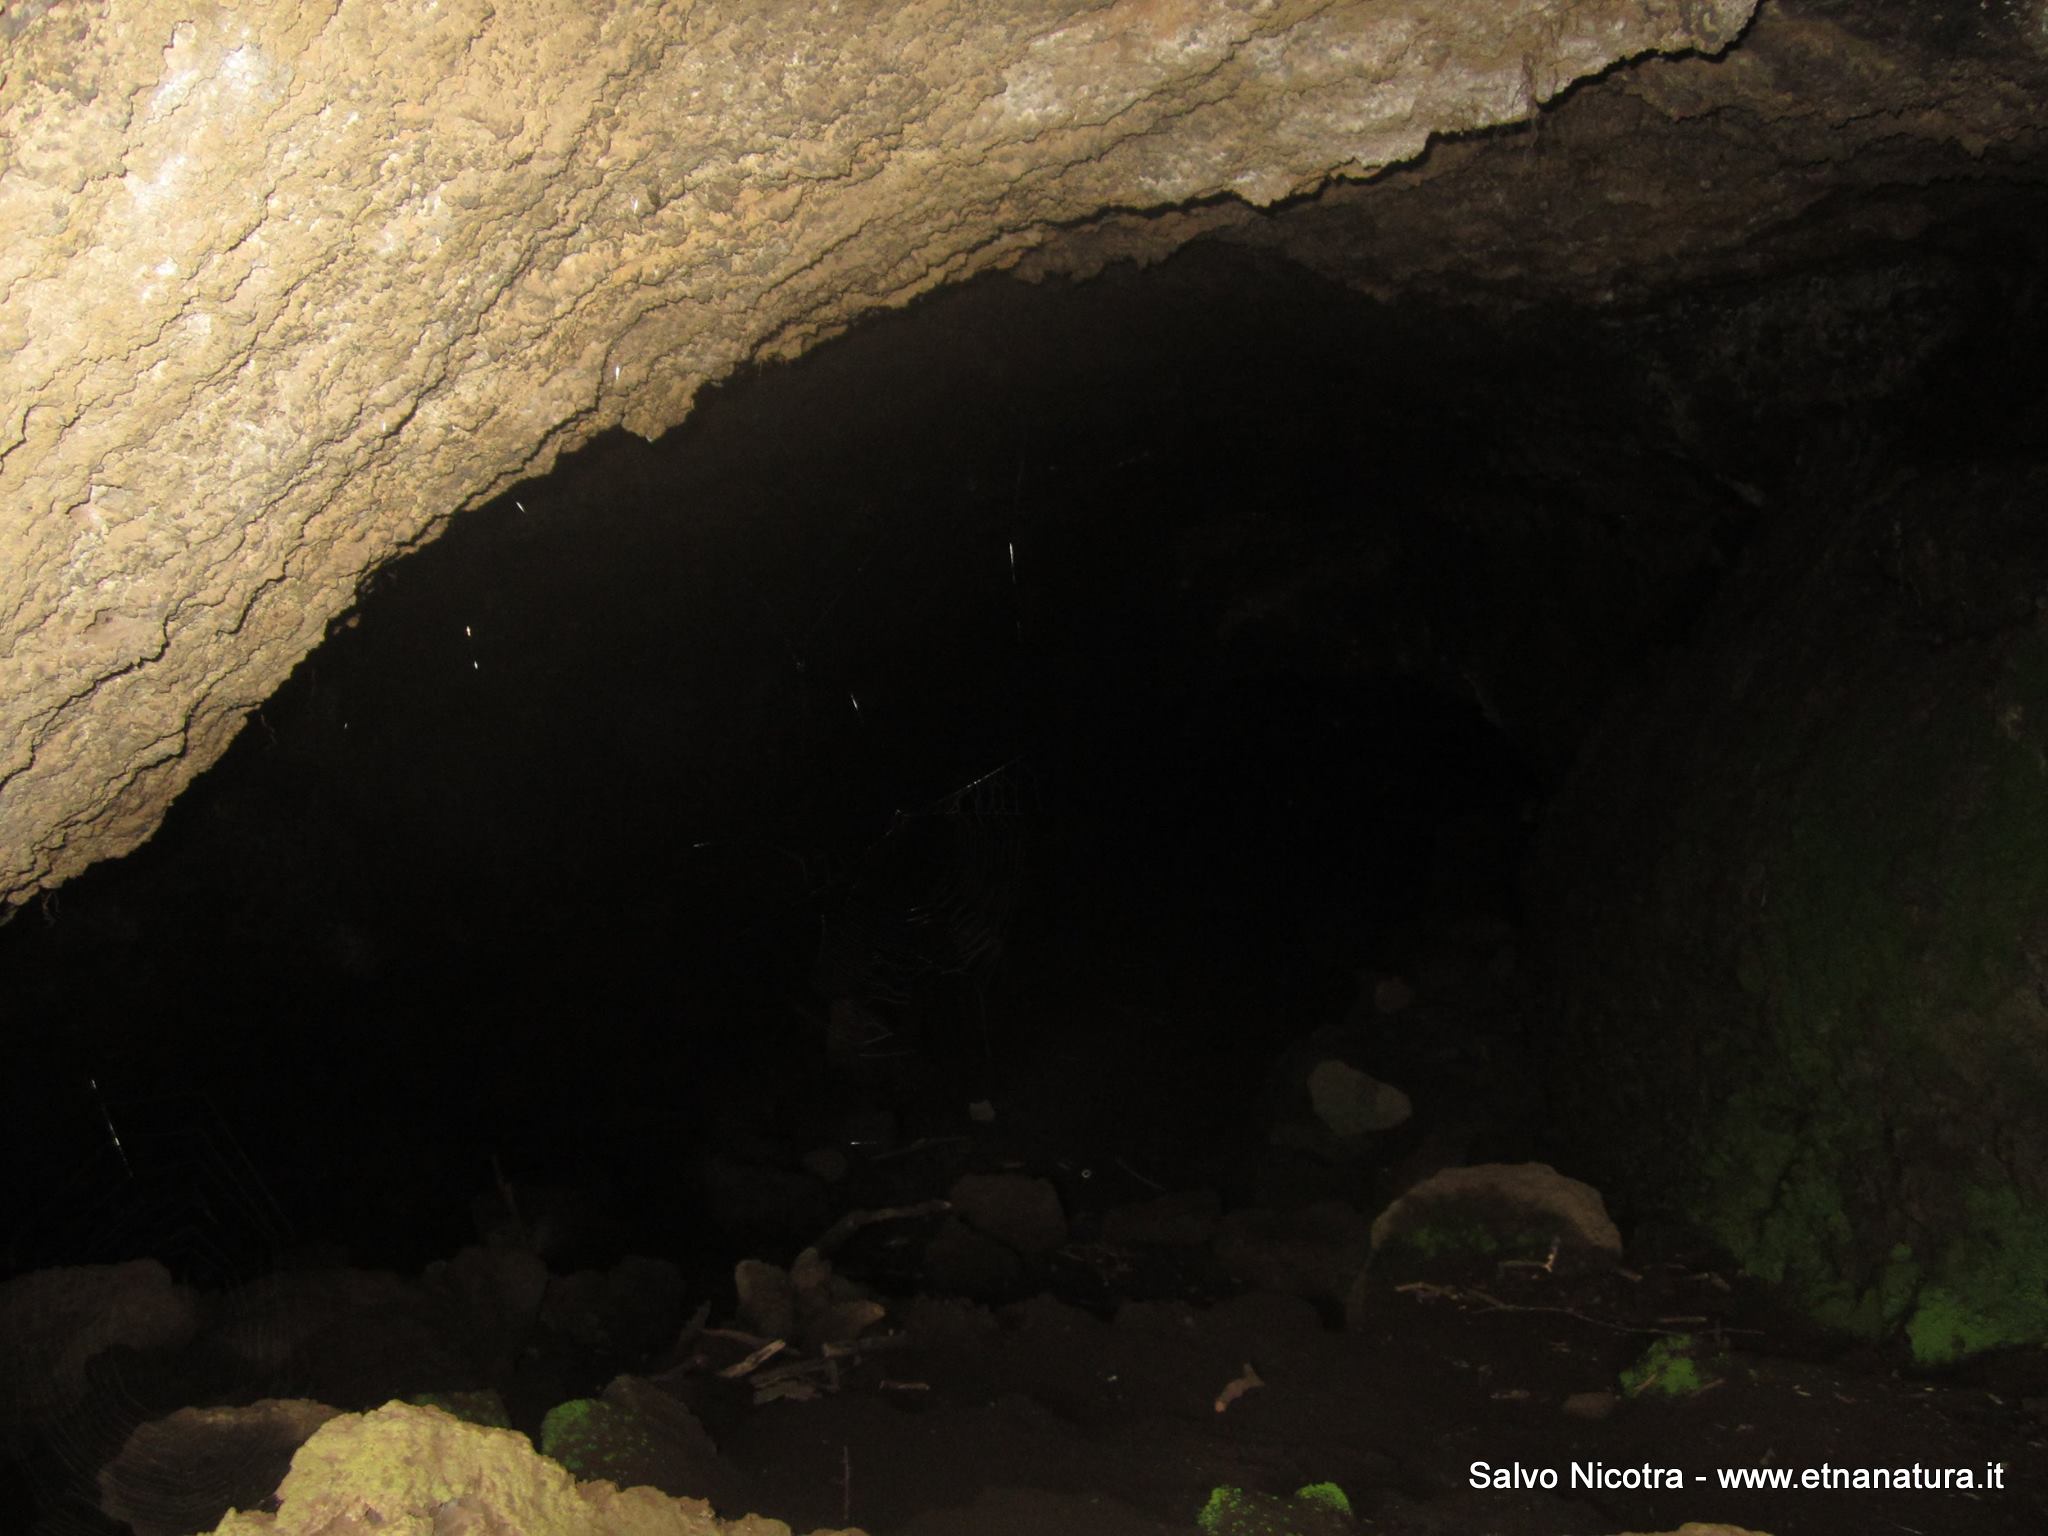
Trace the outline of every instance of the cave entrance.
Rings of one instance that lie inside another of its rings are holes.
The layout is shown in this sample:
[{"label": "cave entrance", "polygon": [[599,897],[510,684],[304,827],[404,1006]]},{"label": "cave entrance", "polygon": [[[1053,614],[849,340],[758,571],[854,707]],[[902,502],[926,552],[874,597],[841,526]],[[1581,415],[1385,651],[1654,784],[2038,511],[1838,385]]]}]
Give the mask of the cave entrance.
[{"label": "cave entrance", "polygon": [[[740,1206],[671,1172],[768,1139],[777,1176],[756,1183],[785,1242],[829,1204],[804,1154],[964,1135],[966,1109],[993,1115],[1017,1164],[1125,1167],[1127,1192],[1184,1183],[1199,1149],[1206,1179],[1269,1130],[1266,1078],[1293,1042],[1372,1013],[1452,948],[1496,983],[1484,1029],[1509,1028],[1520,854],[1580,710],[1631,622],[1570,630],[1563,609],[1612,578],[1625,554],[1526,486],[1515,435],[1490,429],[1550,365],[1532,354],[1482,368],[1429,323],[1353,298],[1283,262],[1200,250],[1169,264],[1067,289],[984,281],[722,389],[662,443],[610,437],[367,581],[363,600],[142,855],[67,892],[50,946],[110,938],[150,958],[63,983],[100,1026],[65,1047],[112,1104],[67,1098],[88,1140],[137,1078],[232,1100],[249,1144],[272,1149],[279,1203],[372,1256],[424,1261],[490,1182],[608,1186],[606,1241],[657,1247]],[[1450,1073],[1437,1093],[1410,1082],[1433,1130],[1521,1144],[1537,1119],[1449,1068],[1479,1048],[1439,1017],[1429,1045],[1385,1046],[1390,1074]],[[380,1104],[376,1135],[306,1133]],[[353,1043],[310,1082],[302,1052]],[[122,1029],[145,1009],[166,1023],[146,1041]],[[1502,716],[1504,685],[1523,689],[1526,723]],[[1601,603],[1653,609],[1639,585]]]},{"label": "cave entrance", "polygon": [[[1623,1399],[1724,1384],[1726,1281],[1693,1250],[1631,1249],[1573,1185],[1545,1185],[1560,1236],[1475,1259],[1429,1226],[1388,1229],[1420,1269],[1361,1302],[1377,1214],[1431,1175],[1482,1162],[1568,1161],[1598,1116],[1561,1138],[1524,871],[1589,731],[1693,638],[1777,490],[1817,479],[1802,440],[1855,447],[1887,424],[1742,417],[1741,384],[1648,390],[1686,350],[1668,316],[1476,318],[1367,301],[1277,259],[1199,245],[1157,268],[1066,287],[977,281],[715,391],[665,440],[603,439],[366,581],[362,601],[142,849],[0,937],[22,1048],[8,1122],[33,1208],[10,1227],[13,1268],[153,1256],[217,1296],[205,1391],[367,1404],[460,1379],[545,1443],[549,1413],[635,1371],[673,1384],[717,1445],[688,1486],[796,1521],[901,1529],[1005,1475],[1064,1491],[1063,1527],[1140,1530],[1071,1501],[1101,1487],[1181,1520],[1236,1463],[1154,1431],[1179,1414],[1249,1435],[1265,1491],[1333,1479],[1389,1519],[1428,1503],[1427,1528],[1577,1529],[1582,1503],[1506,1500],[1465,1467],[1562,1466],[1595,1433],[1608,1466],[1665,1466],[1674,1422]],[[50,1444],[112,1448],[189,1381],[175,1369],[115,1367]],[[1588,1495],[1617,1526],[1765,1509],[1608,1481]],[[1876,1464],[1925,1454],[1931,1424],[1874,1389],[1847,1430]],[[1793,1435],[1829,1379],[1776,1362],[1734,1390]],[[870,1382],[860,1336],[889,1307],[907,1351]],[[903,1404],[930,1401],[947,1453],[907,1453]],[[1936,1426],[1949,1462],[1989,1455],[1961,1408]],[[782,1335],[803,1342],[783,1374],[746,1375]],[[89,1481],[99,1455],[66,1448],[57,1480]],[[1843,1502],[1818,1529],[1869,1529],[1868,1508]]]}]

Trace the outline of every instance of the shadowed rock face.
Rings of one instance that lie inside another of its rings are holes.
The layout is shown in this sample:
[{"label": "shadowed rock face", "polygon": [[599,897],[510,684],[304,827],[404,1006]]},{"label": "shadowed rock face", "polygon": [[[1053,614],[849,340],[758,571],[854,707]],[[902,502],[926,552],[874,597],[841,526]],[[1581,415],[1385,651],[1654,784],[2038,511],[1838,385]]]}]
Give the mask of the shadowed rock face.
[{"label": "shadowed rock face", "polygon": [[[1750,17],[1750,0],[1310,5],[1292,0],[1133,0],[1104,8],[1049,4],[640,8],[602,20],[580,5],[453,0],[394,25],[374,7],[276,5],[220,11],[122,0],[9,8],[0,112],[0,506],[0,644],[0,900],[10,903],[136,844],[351,602],[362,574],[607,426],[654,434],[680,421],[700,387],[750,358],[791,356],[869,310],[1022,257],[1108,209],[1159,211],[1208,200],[1257,209],[1416,156],[1432,137],[1521,120],[1576,81],[1643,54],[1723,50]],[[1148,232],[1171,245],[1202,227],[1197,218]]]}]

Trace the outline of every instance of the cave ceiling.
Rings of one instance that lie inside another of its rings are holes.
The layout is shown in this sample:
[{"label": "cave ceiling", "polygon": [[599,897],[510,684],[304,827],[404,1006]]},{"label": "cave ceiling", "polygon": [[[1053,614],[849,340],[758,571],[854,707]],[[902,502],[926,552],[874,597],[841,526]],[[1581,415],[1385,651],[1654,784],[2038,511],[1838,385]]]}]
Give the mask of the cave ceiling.
[{"label": "cave ceiling", "polygon": [[561,0],[450,0],[395,28],[382,8],[356,4],[219,6],[56,2],[0,10],[0,906],[10,906],[146,839],[170,802],[353,604],[364,575],[610,427],[653,436],[681,422],[702,389],[743,365],[791,358],[870,312],[984,271],[1081,276],[1209,236],[1268,248],[1360,292],[1513,312],[1640,305],[1681,290],[1925,245],[1962,221],[2039,198],[2048,11],[2038,0],[1946,7],[1895,0],[1429,0],[1312,4],[1302,0],[1013,0],[997,5],[646,7],[599,15]]}]

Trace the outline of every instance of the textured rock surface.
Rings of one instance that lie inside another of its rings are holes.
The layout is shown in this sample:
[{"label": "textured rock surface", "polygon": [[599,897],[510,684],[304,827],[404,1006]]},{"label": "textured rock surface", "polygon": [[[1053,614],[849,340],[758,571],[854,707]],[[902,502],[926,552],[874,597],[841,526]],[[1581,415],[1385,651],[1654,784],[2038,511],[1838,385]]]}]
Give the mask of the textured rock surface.
[{"label": "textured rock surface", "polygon": [[561,1465],[540,1456],[521,1433],[467,1424],[435,1409],[393,1403],[369,1413],[332,1419],[301,1446],[278,1490],[278,1512],[233,1512],[217,1527],[216,1536],[253,1536],[267,1532],[330,1536],[373,1531],[411,1536],[453,1532],[506,1533],[535,1536],[789,1536],[784,1523],[753,1516],[722,1521],[699,1499],[671,1499],[650,1486],[621,1490],[605,1480],[579,1484]]},{"label": "textured rock surface", "polygon": [[1533,1234],[1538,1243],[1580,1247],[1620,1257],[1623,1244],[1598,1191],[1543,1164],[1487,1164],[1442,1170],[1421,1182],[1382,1212],[1373,1224],[1371,1238],[1374,1251],[1435,1222],[1455,1221],[1461,1215],[1485,1228],[1484,1237],[1497,1249],[1509,1249]]},{"label": "textured rock surface", "polygon": [[373,6],[268,4],[231,10],[118,0],[12,10],[0,107],[0,506],[0,901],[11,902],[135,844],[350,603],[363,572],[610,425],[650,434],[677,423],[700,388],[748,358],[791,356],[861,313],[1020,256],[1107,207],[1146,210],[1228,194],[1260,206],[1415,155],[1432,135],[1522,119],[1573,81],[1650,50],[1720,49],[1747,19],[1751,0],[1310,4],[1302,0],[1128,0],[1102,9],[1030,0],[991,6],[907,2],[834,14],[800,6],[637,9],[607,20],[566,2],[451,0],[394,26]]},{"label": "textured rock surface", "polygon": [[233,1507],[259,1505],[270,1496],[288,1470],[293,1454],[323,1424],[337,1416],[340,1410],[311,1401],[265,1399],[245,1406],[184,1408],[136,1427],[114,1460],[102,1467],[98,1475],[102,1512],[138,1536],[181,1536],[214,1523]]},{"label": "textured rock surface", "polygon": [[1585,1164],[1629,1208],[1684,1214],[1828,1325],[1877,1338],[1898,1331],[1926,1363],[2048,1338],[2048,1146],[2040,1111],[2048,1092],[2048,664],[2048,541],[2040,533],[2048,471],[2032,465],[1921,473],[1900,486],[1853,488],[1838,512],[1788,527],[1756,553],[1724,616],[1685,664],[1626,702],[1548,822],[1539,861],[1561,999],[1554,1101],[1589,1149]]},{"label": "textured rock surface", "polygon": [[1510,137],[1471,136],[1436,143],[1427,156],[1365,184],[1346,182],[1277,220],[1227,201],[1159,219],[1119,214],[1031,258],[1032,265],[1087,271],[1108,259],[1159,254],[1200,231],[1277,249],[1344,284],[1381,296],[1427,295],[1454,302],[1629,304],[1699,280],[1752,277],[1900,244],[2041,179],[2048,142],[2048,6],[1988,5],[1961,28],[1929,6],[1790,0],[1761,7],[1739,46],[1718,57],[1659,58],[1617,73]]}]

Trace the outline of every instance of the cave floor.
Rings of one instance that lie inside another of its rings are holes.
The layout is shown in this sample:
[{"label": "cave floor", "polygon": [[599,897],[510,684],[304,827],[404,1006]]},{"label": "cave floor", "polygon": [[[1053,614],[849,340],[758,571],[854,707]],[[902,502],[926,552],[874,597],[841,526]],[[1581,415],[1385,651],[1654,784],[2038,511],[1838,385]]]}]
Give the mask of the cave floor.
[{"label": "cave floor", "polygon": [[[1160,1533],[1608,1536],[1713,1520],[1775,1536],[2037,1536],[2048,1527],[2048,1358],[2038,1351],[1919,1378],[1882,1352],[1818,1338],[1685,1233],[1634,1229],[1619,1263],[1452,1254],[1369,1272],[1346,1298],[1350,1238],[1231,1225],[1236,1217],[1341,1203],[1361,1223],[1417,1171],[1322,1163],[1275,1148],[1268,1074],[1304,1024],[1345,1014],[1344,995],[1317,983],[1291,995],[1270,970],[1080,964],[1058,951],[998,1008],[992,1028],[1002,1071],[994,1120],[964,1114],[973,1061],[932,1066],[939,1085],[920,1095],[819,1079],[820,1067],[746,1070],[735,1081],[774,1081],[759,1106],[722,1095],[755,1122],[720,1140],[722,1165],[757,1159],[745,1185],[789,1231],[675,1257],[689,1298],[730,1329],[638,1351],[583,1349],[574,1297],[604,1290],[565,1284],[559,1319],[516,1326],[521,1364],[466,1384],[501,1388],[514,1425],[535,1435],[549,1406],[598,1394],[617,1373],[651,1379],[687,1404],[713,1443],[719,1512],[772,1515],[799,1531],[857,1526],[877,1536],[1156,1536]],[[757,1402],[753,1380],[717,1375],[747,1351],[729,1289],[735,1255],[784,1262],[844,1213],[931,1203],[971,1172],[1057,1187],[1065,1226],[1057,1243],[983,1286],[941,1272],[930,1245],[948,1216],[873,1222],[834,1251],[834,1265],[887,1303],[814,1396]],[[1379,1027],[1394,1077],[1450,1109],[1386,1147],[1455,1164],[1540,1156],[1489,1084],[1527,1083],[1513,1010],[1472,978],[1506,973],[1464,960],[1435,973],[1423,955],[1403,1028]],[[274,1376],[224,1389],[195,1379],[204,1349],[162,1381],[163,1404],[296,1396],[356,1409],[448,1386],[416,1327],[378,1327],[377,1309],[469,1281],[512,1282],[534,1255],[486,1254],[433,1285],[317,1269],[279,1277],[287,1295],[363,1297],[363,1315],[276,1344]],[[884,1099],[901,1111],[886,1145],[851,1145],[824,1218],[775,1210],[790,1165],[827,1135],[830,1088],[856,1110]],[[1968,1471],[1980,1485],[1999,1465],[2002,1489],[1723,1488],[1723,1469]],[[1171,1192],[1211,1202],[1191,1235],[1131,1237],[1127,1217]],[[1351,1515],[1289,1498],[1313,1484],[1341,1489]],[[706,1238],[720,1229],[702,1209],[668,1228]],[[143,1388],[116,1376],[119,1400],[145,1417]],[[1639,1486],[1644,1468],[1678,1473],[1680,1489]],[[1217,1500],[1224,1487],[1274,1500],[1264,1509]],[[557,1276],[610,1259],[547,1256]],[[1476,1120],[1498,1137],[1434,1134]]]},{"label": "cave floor", "polygon": [[[1215,985],[1202,997],[1123,999],[1098,975],[1093,1000],[1038,998],[1031,1073],[1011,1079],[1000,1124],[856,1171],[843,1194],[851,1206],[907,1203],[943,1190],[957,1169],[1015,1166],[1060,1182],[1072,1239],[1032,1267],[1007,1300],[892,1301],[883,1348],[846,1363],[838,1390],[804,1402],[695,1404],[756,1509],[804,1530],[854,1524],[883,1536],[1063,1532],[1078,1536],[1142,1536],[1191,1531],[1222,1486],[1283,1498],[1308,1485],[1336,1484],[1349,1500],[1350,1523],[1298,1504],[1216,1530],[1532,1536],[1671,1530],[1688,1521],[1718,1521],[1779,1536],[2040,1532],[2048,1529],[2048,1362],[2033,1356],[1980,1364],[1970,1375],[1918,1380],[1881,1352],[1818,1337],[1685,1232],[1633,1231],[1621,1265],[1453,1255],[1416,1263],[1354,1292],[1348,1307],[1245,1285],[1246,1254],[1219,1264],[1220,1243],[1113,1242],[1115,1211],[1166,1189],[1222,1188],[1224,1212],[1337,1197],[1370,1212],[1370,1180],[1260,1151],[1261,1125],[1243,1123],[1251,1066],[1232,1089],[1172,1047],[1208,1008],[1245,1018],[1255,992]],[[2005,1467],[2003,1491],[1724,1490],[1722,1469],[1967,1469],[1981,1485],[1994,1462]],[[943,1290],[915,1261],[888,1277],[889,1223],[847,1246],[844,1268],[903,1298]],[[1313,1271],[1316,1246],[1278,1239],[1248,1262],[1272,1275]],[[1644,1468],[1677,1469],[1683,1490],[1631,1487],[1618,1478]],[[1512,1481],[1519,1467],[1525,1486],[1472,1486],[1475,1462]],[[1617,1476],[1616,1486],[1572,1487],[1574,1465]],[[1262,1384],[1216,1405],[1249,1372]]]},{"label": "cave floor", "polygon": [[[1308,1302],[1262,1293],[1199,1306],[1177,1301],[1129,1303],[1110,1317],[1046,1296],[993,1311],[956,1303],[912,1313],[900,1345],[849,1364],[836,1394],[745,1409],[720,1426],[719,1445],[745,1479],[751,1507],[805,1529],[852,1524],[891,1536],[1061,1531],[1081,1536],[1146,1536],[1190,1530],[1221,1485],[1281,1496],[1309,1484],[1334,1483],[1349,1497],[1353,1525],[1300,1506],[1271,1529],[1546,1536],[1668,1529],[1710,1519],[1784,1536],[2038,1532],[2048,1528],[2048,1407],[2016,1386],[1910,1381],[1876,1363],[1793,1358],[1768,1352],[1775,1326],[1762,1299],[1676,1257],[1637,1269],[1572,1276],[1474,1263],[1371,1297],[1364,1326],[1334,1331]],[[1716,1485],[1720,1468],[1960,1468],[1982,1480],[1990,1464],[2004,1463],[2004,1491],[1726,1491]],[[1713,1342],[1697,1392],[1669,1396],[1654,1379],[1630,1393],[1620,1381],[1658,1339],[1680,1329]],[[1683,1492],[1570,1488],[1574,1463],[1621,1470],[1677,1467]],[[1472,1463],[1556,1474],[1559,1489],[1472,1487]],[[1217,1409],[1217,1398],[1249,1369],[1263,1383]]]}]

